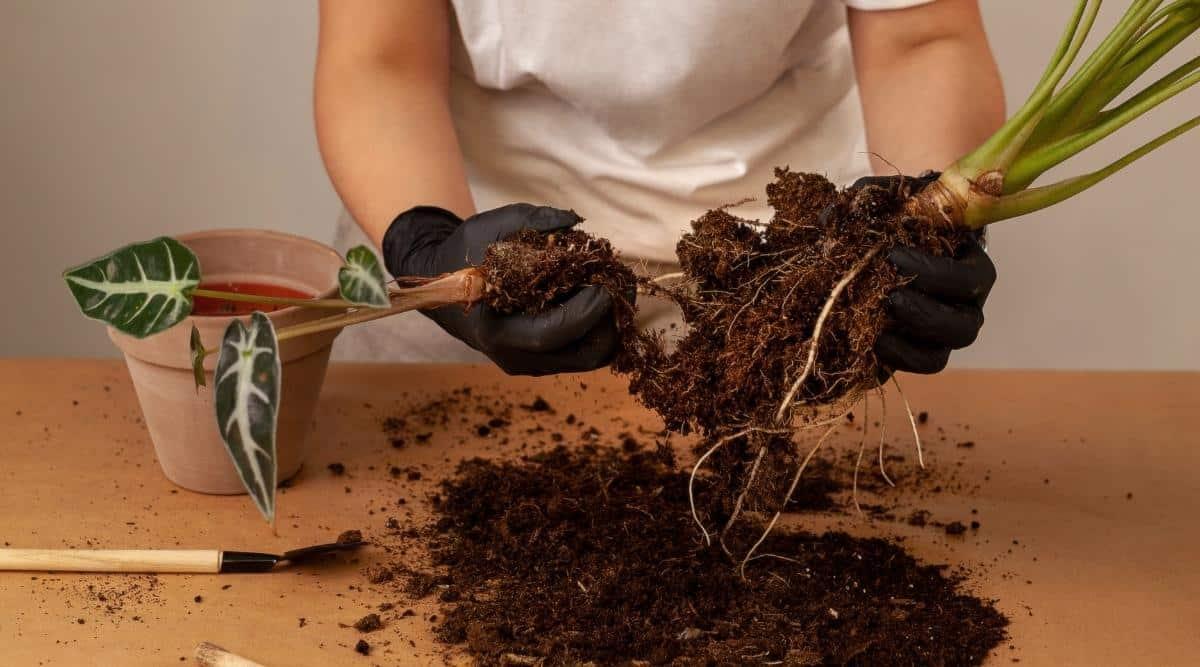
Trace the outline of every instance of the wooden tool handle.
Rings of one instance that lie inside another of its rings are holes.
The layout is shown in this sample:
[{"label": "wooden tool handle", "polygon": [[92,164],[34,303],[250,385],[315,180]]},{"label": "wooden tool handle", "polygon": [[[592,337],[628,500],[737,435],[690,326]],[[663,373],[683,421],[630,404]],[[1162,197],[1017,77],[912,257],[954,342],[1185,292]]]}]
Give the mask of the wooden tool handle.
[{"label": "wooden tool handle", "polygon": [[195,656],[197,663],[203,667],[263,667],[261,664],[237,655],[209,642],[203,642],[196,647]]},{"label": "wooden tool handle", "polygon": [[19,571],[117,572],[136,573],[216,573],[220,571],[221,555],[220,550],[78,550],[56,549],[0,549],[0,570]]}]

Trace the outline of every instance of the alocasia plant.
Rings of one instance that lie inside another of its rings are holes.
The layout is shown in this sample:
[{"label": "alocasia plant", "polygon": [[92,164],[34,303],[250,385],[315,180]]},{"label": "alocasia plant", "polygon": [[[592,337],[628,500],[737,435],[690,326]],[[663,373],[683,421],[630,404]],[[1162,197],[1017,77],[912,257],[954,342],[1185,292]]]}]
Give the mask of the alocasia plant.
[{"label": "alocasia plant", "polygon": [[173,238],[161,237],[145,242],[131,244],[64,272],[63,277],[83,314],[136,338],[146,338],[175,326],[193,313],[194,297],[333,310],[331,316],[276,330],[268,316],[256,310],[245,320],[236,317],[227,327],[219,348],[206,349],[194,325],[189,339],[191,363],[197,388],[207,385],[203,359],[214,352],[218,354],[213,385],[216,425],[237,472],[259,511],[269,522],[274,519],[277,475],[276,430],[281,393],[279,343],[290,338],[326,331],[418,308],[473,301],[479,297],[478,275],[468,272],[426,280],[410,280],[406,288],[389,287],[375,255],[365,245],[351,249],[338,275],[339,299],[272,297],[200,288],[202,267],[196,255],[186,246]]}]

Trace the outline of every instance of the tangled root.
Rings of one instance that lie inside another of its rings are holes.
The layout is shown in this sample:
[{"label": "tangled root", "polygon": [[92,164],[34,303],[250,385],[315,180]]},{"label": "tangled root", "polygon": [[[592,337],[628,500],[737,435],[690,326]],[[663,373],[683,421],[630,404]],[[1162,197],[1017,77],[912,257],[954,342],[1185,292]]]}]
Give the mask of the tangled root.
[{"label": "tangled root", "polygon": [[884,304],[887,294],[904,282],[886,256],[897,245],[913,246],[935,255],[953,254],[966,239],[967,232],[911,217],[903,211],[909,192],[875,185],[840,191],[822,176],[779,169],[766,194],[775,214],[767,224],[737,218],[728,207],[710,211],[695,221],[677,246],[682,278],[648,287],[678,303],[688,330],[671,353],[644,339],[638,356],[628,369],[631,393],[665,419],[669,429],[702,434],[692,480],[708,465],[708,503],[692,513],[701,526],[701,514],[723,522],[721,546],[740,517],[766,517],[790,497],[809,457],[800,455],[792,435],[801,430],[817,427],[824,414],[840,415],[879,385],[879,366],[872,348],[889,319]]},{"label": "tangled root", "polygon": [[[904,211],[910,193],[903,181],[894,188],[876,185],[840,190],[822,176],[784,170],[765,189],[774,214],[767,224],[738,218],[725,206],[695,220],[676,248],[682,272],[665,280],[638,280],[617,258],[609,243],[576,230],[549,235],[526,232],[490,248],[482,266],[488,286],[487,302],[502,312],[536,312],[559,302],[580,284],[603,285],[613,294],[623,346],[612,367],[630,378],[630,392],[664,419],[669,430],[702,434],[691,479],[692,484],[706,463],[711,500],[701,511],[688,484],[694,519],[709,544],[712,536],[700,515],[725,523],[720,533],[722,548],[735,520],[786,505],[816,447],[802,458],[792,437],[799,429],[817,428],[824,414],[840,415],[879,384],[879,366],[872,348],[888,321],[884,299],[903,282],[886,256],[898,244],[939,255],[954,254],[970,232],[914,217]],[[634,323],[633,295],[638,290],[665,296],[679,305],[688,332],[668,351],[662,332],[638,332]],[[878,456],[883,471],[883,433]]]}]

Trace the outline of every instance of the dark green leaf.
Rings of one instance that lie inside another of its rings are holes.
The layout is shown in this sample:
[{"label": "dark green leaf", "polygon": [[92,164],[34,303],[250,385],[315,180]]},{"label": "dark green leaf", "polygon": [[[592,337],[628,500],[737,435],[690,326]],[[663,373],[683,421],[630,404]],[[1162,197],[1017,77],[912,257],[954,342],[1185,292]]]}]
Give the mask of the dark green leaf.
[{"label": "dark green leaf", "polygon": [[248,328],[239,318],[232,321],[224,333],[214,375],[216,418],[223,440],[246,489],[265,518],[271,522],[274,517],[277,468],[275,440],[280,389],[280,365],[276,336],[272,323],[263,313],[255,311],[251,316]]},{"label": "dark green leaf", "polygon": [[199,388],[206,385],[206,376],[204,371],[203,364],[207,351],[203,346],[198,329],[193,325],[191,330],[190,339],[190,354],[195,384],[197,392]]},{"label": "dark green leaf", "polygon": [[349,250],[346,257],[346,264],[338,271],[339,291],[342,298],[354,304],[380,308],[390,305],[383,272],[377,259],[373,252],[365,246],[360,245]]},{"label": "dark green leaf", "polygon": [[199,285],[200,269],[197,257],[185,246],[169,237],[160,237],[151,241],[129,245],[82,265],[66,270],[63,275],[79,307],[87,317],[108,323],[123,332],[140,339],[162,331],[181,321],[191,313],[192,303],[191,292]]}]

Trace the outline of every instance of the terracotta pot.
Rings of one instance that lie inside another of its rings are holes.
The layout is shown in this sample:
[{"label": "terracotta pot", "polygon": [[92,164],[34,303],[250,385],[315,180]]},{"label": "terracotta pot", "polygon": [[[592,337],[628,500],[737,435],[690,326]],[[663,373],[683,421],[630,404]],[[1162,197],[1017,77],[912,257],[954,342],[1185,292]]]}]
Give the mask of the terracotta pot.
[{"label": "terracotta pot", "polygon": [[[212,390],[216,353],[204,359],[208,386],[195,389],[189,358],[189,335],[194,323],[206,349],[217,349],[232,316],[192,316],[165,332],[140,340],[109,328],[109,336],[123,352],[160,465],[168,479],[187,489],[212,494],[246,493],[217,429]],[[203,282],[247,282],[272,284],[326,297],[336,296],[337,272],[343,261],[333,249],[309,239],[288,234],[261,230],[214,230],[175,237],[198,255]],[[340,329],[284,341],[280,345],[282,376],[276,443],[279,481],[286,481],[299,471],[307,455],[307,438],[334,340]],[[291,307],[268,314],[276,329],[329,315],[336,311]]]}]

